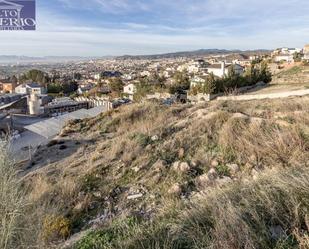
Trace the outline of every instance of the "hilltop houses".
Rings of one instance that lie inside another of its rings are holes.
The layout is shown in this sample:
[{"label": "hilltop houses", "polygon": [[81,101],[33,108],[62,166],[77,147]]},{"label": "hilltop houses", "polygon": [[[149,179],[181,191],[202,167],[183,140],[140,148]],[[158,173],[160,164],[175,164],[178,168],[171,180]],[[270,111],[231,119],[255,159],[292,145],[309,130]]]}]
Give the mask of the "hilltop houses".
[{"label": "hilltop houses", "polygon": [[206,81],[204,77],[196,76],[192,78],[190,82],[190,87],[192,88],[196,87],[205,83]]},{"label": "hilltop houses", "polygon": [[238,64],[230,64],[223,62],[219,63],[217,63],[207,66],[207,71],[208,73],[212,73],[216,76],[221,78],[228,74],[229,70],[232,68],[233,68],[236,74],[241,75],[244,73],[244,67]]},{"label": "hilltop houses", "polygon": [[125,86],[124,85],[123,93],[127,95],[128,95],[129,99],[133,100],[134,96],[135,92],[136,94],[137,89],[135,84],[133,83],[131,83],[129,84]]},{"label": "hilltop houses", "polygon": [[304,46],[303,52],[304,56],[303,59],[305,60],[309,60],[309,44],[308,44]]},{"label": "hilltop houses", "polygon": [[19,94],[28,94],[28,95],[32,94],[36,94],[40,95],[48,93],[47,92],[46,88],[41,86],[37,83],[25,83],[27,84],[22,84],[18,86],[15,88],[15,92]]},{"label": "hilltop houses", "polygon": [[294,55],[298,53],[302,53],[302,49],[296,48],[288,48],[284,47],[286,48],[281,48],[277,49],[272,52],[272,57],[273,57],[275,62],[284,62],[293,63],[294,61]]},{"label": "hilltop houses", "polygon": [[15,87],[16,89],[17,83],[15,82],[13,82],[9,80],[0,80],[0,93],[14,93],[15,91]]}]

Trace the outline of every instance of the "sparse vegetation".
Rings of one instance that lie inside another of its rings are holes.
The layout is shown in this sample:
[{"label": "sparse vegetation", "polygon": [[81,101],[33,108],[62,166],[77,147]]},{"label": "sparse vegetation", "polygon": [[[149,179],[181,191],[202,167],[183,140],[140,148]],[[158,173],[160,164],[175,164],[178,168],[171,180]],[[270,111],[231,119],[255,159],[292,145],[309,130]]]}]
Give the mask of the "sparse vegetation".
[{"label": "sparse vegetation", "polygon": [[7,154],[5,144],[3,141],[0,141],[0,248],[6,249],[17,248],[22,245],[22,235],[25,228],[23,222],[23,218],[25,215],[24,211],[27,204],[25,196],[25,192],[22,188],[22,185],[20,181],[17,176],[17,170]]},{"label": "sparse vegetation", "polygon": [[[23,178],[23,184],[29,204],[25,212],[27,224],[32,224],[31,233],[25,231],[28,237],[27,245],[42,248],[60,247],[67,238],[69,247],[81,249],[100,248],[156,249],[239,248],[305,248],[308,243],[308,187],[309,173],[307,169],[309,154],[309,97],[237,102],[216,101],[199,105],[177,105],[169,107],[150,102],[125,106],[92,119],[70,122],[66,128],[66,137],[41,147],[37,153],[42,157],[49,157],[51,150],[66,154],[77,141],[75,150],[71,154],[48,165],[35,164],[39,169]],[[71,234],[80,237],[79,241],[70,241]],[[69,145],[67,150],[58,149],[64,144]],[[84,231],[89,231],[83,237],[78,234]]]},{"label": "sparse vegetation", "polygon": [[272,75],[268,67],[267,63],[263,61],[259,63],[253,63],[247,70],[244,75],[240,75],[236,74],[235,70],[231,67],[227,75],[222,78],[216,77],[212,74],[207,77],[205,83],[200,84],[192,89],[191,93],[195,94],[198,93],[212,94],[228,92],[232,91],[238,88],[248,86],[252,86],[260,82],[269,83],[272,79]]}]

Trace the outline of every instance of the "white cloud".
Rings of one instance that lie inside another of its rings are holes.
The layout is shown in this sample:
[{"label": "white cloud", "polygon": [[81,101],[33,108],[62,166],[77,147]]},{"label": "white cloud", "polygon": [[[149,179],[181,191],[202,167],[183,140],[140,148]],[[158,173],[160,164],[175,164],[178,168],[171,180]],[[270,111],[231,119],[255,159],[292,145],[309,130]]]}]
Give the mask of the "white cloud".
[{"label": "white cloud", "polygon": [[40,8],[38,12],[38,30],[34,32],[6,32],[0,31],[0,47],[4,48],[0,54],[39,55],[98,55],[146,54],[206,48],[247,49],[264,48],[273,48],[283,46],[293,46],[300,47],[309,42],[309,16],[305,15],[309,9],[309,3],[303,0],[259,1],[231,0],[179,0],[175,1],[157,0],[142,1],[126,0],[60,0],[69,8],[81,7],[85,6],[90,9],[100,8],[104,11],[128,13],[133,11],[148,12],[150,20],[132,17],[128,21],[113,23],[109,25],[112,21],[102,17],[100,26],[88,23],[82,24],[83,18],[75,16],[68,16],[52,9]]}]

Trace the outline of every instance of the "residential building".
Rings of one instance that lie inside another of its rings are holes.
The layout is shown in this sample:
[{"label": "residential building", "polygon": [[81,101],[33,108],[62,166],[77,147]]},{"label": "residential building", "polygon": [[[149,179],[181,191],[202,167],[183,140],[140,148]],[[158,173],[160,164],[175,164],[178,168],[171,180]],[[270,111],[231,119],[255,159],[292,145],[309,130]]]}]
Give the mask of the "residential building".
[{"label": "residential building", "polygon": [[234,64],[228,64],[224,62],[220,62],[222,63],[218,63],[210,65],[207,67],[207,71],[209,74],[212,73],[216,76],[221,78],[228,74],[229,70],[230,70],[232,66],[236,74],[241,75],[244,73],[244,67],[240,66],[242,65]]},{"label": "residential building", "polygon": [[190,83],[190,87],[193,88],[203,84],[206,82],[205,78],[199,76],[195,76],[195,77],[191,79]]},{"label": "residential building", "polygon": [[12,82],[9,80],[0,80],[0,92],[3,93],[14,93],[15,91],[15,89],[17,85],[17,83],[13,82]]},{"label": "residential building", "polygon": [[37,94],[41,95],[42,94],[46,94],[47,92],[46,88],[41,86],[37,83],[25,83],[27,84],[22,84],[18,86],[15,88],[15,92],[19,94],[29,94],[27,95],[33,94]]},{"label": "residential building", "polygon": [[208,64],[203,60],[201,59],[194,61],[188,65],[187,69],[189,73],[197,73],[203,71],[203,69],[205,69]]},{"label": "residential building", "polygon": [[81,95],[85,93],[87,93],[92,89],[96,86],[95,85],[91,83],[84,83],[86,84],[82,83],[84,84],[80,84],[78,88],[77,93]]},{"label": "residential building", "polygon": [[123,93],[128,95],[131,100],[133,100],[134,94],[136,93],[137,89],[135,84],[131,83],[129,84],[125,86],[124,85]]},{"label": "residential building", "polygon": [[285,61],[283,62],[293,63],[294,61],[294,56],[290,54],[280,54],[274,57],[274,59],[275,62],[280,62]]}]

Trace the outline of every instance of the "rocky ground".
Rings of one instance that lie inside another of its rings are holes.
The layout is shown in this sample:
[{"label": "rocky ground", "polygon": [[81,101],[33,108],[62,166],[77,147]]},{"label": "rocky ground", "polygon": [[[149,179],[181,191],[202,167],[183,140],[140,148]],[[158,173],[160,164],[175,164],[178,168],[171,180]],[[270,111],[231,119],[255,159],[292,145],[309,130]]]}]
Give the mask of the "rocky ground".
[{"label": "rocky ground", "polygon": [[[30,201],[45,214],[39,218],[44,224],[37,233],[44,235],[43,246],[72,247],[81,239],[87,237],[90,231],[100,231],[111,226],[120,219],[136,218],[142,223],[146,221],[169,217],[176,217],[192,203],[205,199],[204,195],[239,184],[250,184],[258,179],[265,172],[275,172],[296,167],[307,167],[309,155],[309,96],[279,100],[269,100],[234,102],[216,101],[200,105],[183,105],[168,107],[153,103],[136,104],[118,109],[89,120],[71,122],[54,141],[40,148],[32,161],[24,167],[25,172],[24,181],[29,188]],[[67,233],[63,233],[54,223],[62,218],[67,226]],[[83,242],[78,248],[94,248],[90,242]],[[276,235],[283,225],[274,226],[270,225],[269,229],[273,229]],[[165,248],[205,248],[203,247],[170,247]],[[52,222],[45,222],[48,216],[53,217]],[[111,246],[98,248],[118,248]],[[146,248],[162,248],[164,247],[142,247]],[[140,248],[136,246],[123,248]]]}]

